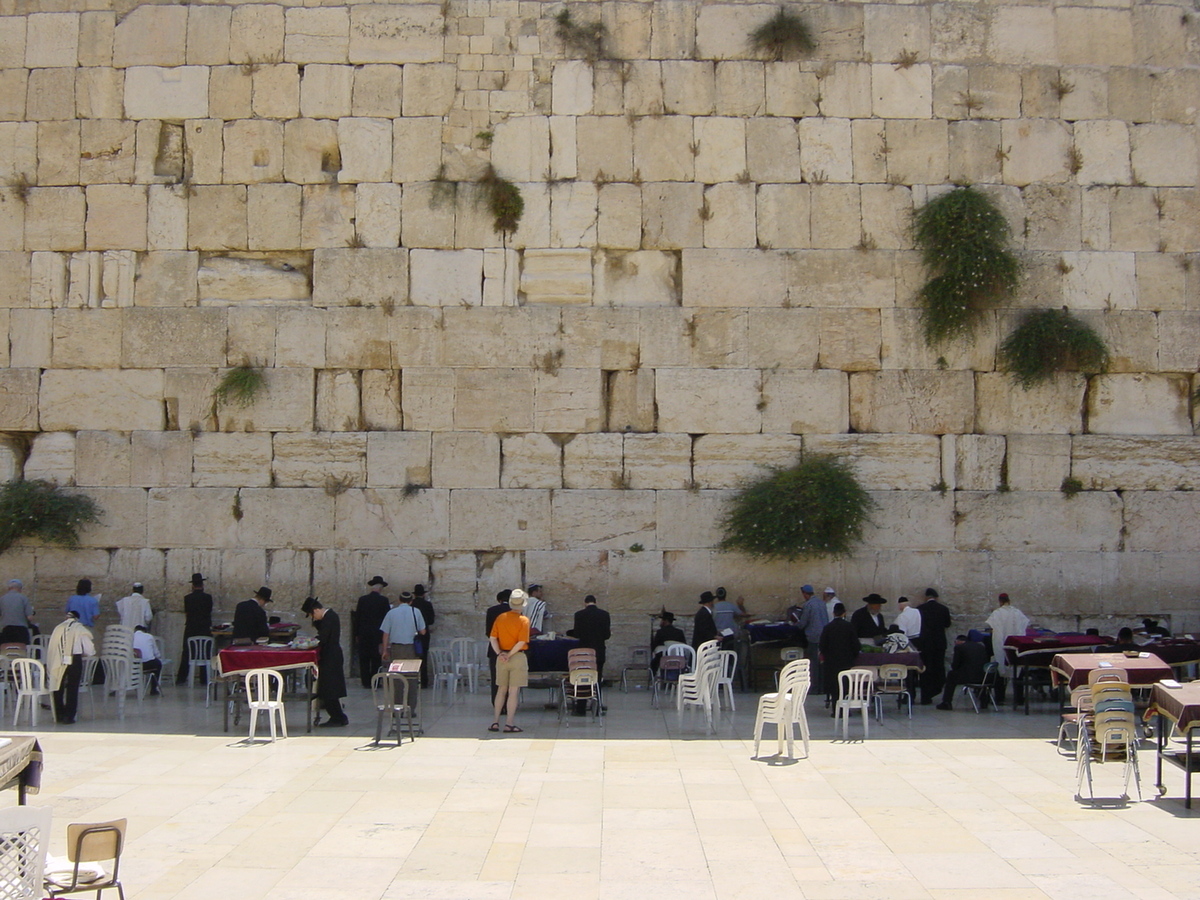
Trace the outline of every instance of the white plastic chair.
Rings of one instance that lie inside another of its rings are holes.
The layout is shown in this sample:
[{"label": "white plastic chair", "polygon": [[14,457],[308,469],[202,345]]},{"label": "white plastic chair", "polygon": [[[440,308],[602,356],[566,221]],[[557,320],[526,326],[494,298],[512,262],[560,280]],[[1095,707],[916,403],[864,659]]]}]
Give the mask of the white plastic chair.
[{"label": "white plastic chair", "polygon": [[163,639],[156,635],[151,635],[152,639],[155,645],[158,659],[161,663],[160,673],[158,679],[159,683],[157,686],[160,691],[165,684],[173,683],[173,678],[169,678],[169,671],[174,664],[174,660],[167,658],[165,651],[165,645]]},{"label": "white plastic chair", "polygon": [[270,728],[271,742],[275,741],[277,736],[276,719],[278,719],[278,728],[284,738],[288,737],[283,699],[284,679],[278,671],[271,669],[252,669],[244,673],[247,706],[249,710],[249,741],[255,741],[258,713],[266,712]]},{"label": "white plastic chair", "polygon": [[696,671],[697,659],[697,651],[689,645],[680,643],[668,645],[664,655],[667,656],[679,656],[684,657],[687,661],[687,673],[693,673]]},{"label": "white plastic chair", "polygon": [[52,816],[51,807],[14,806],[0,810],[0,844],[4,845],[0,857],[0,882],[5,900],[39,900],[44,896],[43,883]]},{"label": "white plastic chair", "polygon": [[694,672],[680,676],[676,694],[677,711],[681,726],[684,709],[691,707],[699,707],[704,710],[708,731],[715,731],[714,716],[714,708],[717,704],[716,693],[716,685],[721,669],[719,642],[714,640],[702,644],[696,653],[696,668]]},{"label": "white plastic chair", "polygon": [[126,695],[132,691],[139,705],[143,702],[145,690],[141,661],[128,656],[116,655],[101,655],[100,662],[103,668],[105,688],[109,696],[115,695],[117,704],[118,718],[123,718],[125,709]]},{"label": "white plastic chair", "polygon": [[28,701],[30,710],[30,727],[36,727],[39,707],[42,698],[48,698],[53,708],[53,693],[49,690],[45,668],[40,661],[29,658],[13,660],[12,671],[16,693],[14,708],[13,726],[17,728],[23,701]]},{"label": "white plastic chair", "polygon": [[465,637],[453,638],[450,643],[450,647],[456,679],[462,679],[468,690],[472,693],[476,692],[479,674],[481,669],[479,654],[479,642]]},{"label": "white plastic chair", "polygon": [[430,685],[432,689],[432,698],[436,702],[439,690],[444,691],[452,704],[457,698],[457,690],[459,677],[450,651],[444,648],[430,649],[424,664],[430,667]]},{"label": "white plastic chair", "polygon": [[[190,689],[200,669],[204,672],[204,681],[209,684],[212,680],[211,661],[214,645],[212,637],[200,636],[192,636],[187,639],[189,666],[187,680],[187,685]],[[206,693],[206,707],[208,704],[208,698]]]},{"label": "white plastic chair", "polygon": [[29,649],[29,655],[33,658],[44,661],[46,657],[46,644],[48,640],[48,635],[40,634],[32,637]]},{"label": "white plastic chair", "polygon": [[84,656],[83,661],[83,666],[79,688],[80,696],[86,691],[93,717],[95,716],[95,708],[94,683],[97,670],[100,664],[100,658],[96,656]]},{"label": "white plastic chair", "polygon": [[848,740],[849,722],[849,714],[854,710],[861,710],[865,740],[869,735],[869,710],[872,700],[872,691],[873,673],[866,669],[851,669],[840,672],[839,683],[839,696],[835,708],[835,732],[837,725],[837,718],[841,719],[843,741]]},{"label": "white plastic chair", "polygon": [[737,669],[738,655],[736,651],[719,650],[721,670],[717,678],[716,687],[716,692],[719,709],[722,688],[724,688],[729,704],[730,711],[736,711],[733,688],[733,682]]},{"label": "white plastic chair", "polygon": [[762,732],[767,724],[774,724],[777,730],[778,756],[783,754],[786,736],[788,758],[794,758],[794,726],[799,725],[806,758],[809,753],[809,731],[804,705],[811,684],[810,661],[806,659],[790,661],[780,673],[779,691],[764,694],[760,697],[756,716],[754,757],[758,758]]}]

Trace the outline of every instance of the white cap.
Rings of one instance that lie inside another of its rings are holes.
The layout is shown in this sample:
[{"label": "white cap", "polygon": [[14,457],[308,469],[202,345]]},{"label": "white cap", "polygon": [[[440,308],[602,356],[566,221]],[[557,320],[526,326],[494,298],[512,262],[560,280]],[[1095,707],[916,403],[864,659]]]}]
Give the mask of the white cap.
[{"label": "white cap", "polygon": [[825,594],[836,594],[835,588],[831,587],[827,587],[824,591]]}]

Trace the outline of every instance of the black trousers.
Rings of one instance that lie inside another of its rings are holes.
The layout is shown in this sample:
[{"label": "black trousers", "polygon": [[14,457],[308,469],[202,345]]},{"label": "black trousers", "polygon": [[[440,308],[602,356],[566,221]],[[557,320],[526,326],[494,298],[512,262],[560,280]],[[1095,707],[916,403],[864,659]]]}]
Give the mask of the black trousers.
[{"label": "black trousers", "polygon": [[331,721],[340,721],[346,718],[341,702],[341,698],[319,698],[322,707]]},{"label": "black trousers", "polygon": [[[180,658],[180,662],[177,668],[176,685],[184,685],[187,683],[190,665],[190,660],[188,644],[189,637],[200,636],[208,636],[206,635],[184,635]],[[207,684],[207,679],[201,683]]]},{"label": "black trousers", "polygon": [[373,638],[360,638],[358,645],[359,667],[362,687],[370,689],[372,677],[381,669],[382,661],[379,650],[380,644],[378,638],[378,630]]},{"label": "black trousers", "polygon": [[53,695],[57,719],[59,723],[71,724],[75,721],[77,711],[79,690],[83,669],[83,656],[76,654],[71,657],[71,661],[63,676],[59,690],[55,691]]}]

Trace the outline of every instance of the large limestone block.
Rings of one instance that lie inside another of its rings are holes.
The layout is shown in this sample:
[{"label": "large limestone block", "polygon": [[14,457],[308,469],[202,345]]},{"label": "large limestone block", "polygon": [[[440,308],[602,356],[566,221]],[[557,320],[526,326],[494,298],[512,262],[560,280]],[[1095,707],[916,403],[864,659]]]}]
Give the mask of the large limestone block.
[{"label": "large limestone block", "polygon": [[275,345],[275,361],[278,366],[322,368],[325,364],[325,311],[308,308],[285,308],[278,311]]},{"label": "large limestone block", "polygon": [[593,82],[593,73],[591,68],[584,60],[564,60],[556,63],[553,70],[551,96],[551,107],[555,115],[568,115],[585,116],[592,112],[594,95]]},{"label": "large limestone block", "polygon": [[196,187],[188,210],[188,249],[213,251],[246,249],[247,244],[246,187],[242,185],[207,185]]},{"label": "large limestone block", "polygon": [[120,367],[122,314],[116,311],[87,309],[77,310],[60,310],[55,311],[53,327],[54,341],[52,361],[53,367],[58,369],[77,368],[114,369]]},{"label": "large limestone block", "polygon": [[224,311],[216,309],[134,309],[124,313],[121,346],[122,367],[137,368],[179,366],[219,366],[225,362],[226,318]]},{"label": "large limestone block", "polygon": [[747,326],[747,360],[749,365],[756,368],[813,369],[817,363],[819,347],[819,312],[811,309],[779,309],[775,310],[749,310]]},{"label": "large limestone block", "polygon": [[233,512],[241,507],[238,501],[239,492],[233,488],[200,488],[172,487],[168,488],[151,488],[147,498],[147,542],[150,546],[162,548],[234,548],[239,546],[238,521]]},{"label": "large limestone block", "polygon": [[344,433],[316,432],[307,434],[277,434],[273,438],[272,484],[282,487],[327,487],[332,494],[350,487],[362,487],[366,480],[366,433]]},{"label": "large limestone block", "polygon": [[1182,551],[1192,553],[1200,551],[1200,539],[1195,528],[1180,525],[1194,523],[1200,513],[1200,497],[1192,492],[1127,492],[1123,497],[1124,503],[1125,551]]},{"label": "large limestone block", "polygon": [[486,550],[490,549],[531,550],[549,546],[551,531],[551,492],[526,490],[481,490],[463,489],[450,492],[450,549]]},{"label": "large limestone block", "polygon": [[[131,462],[130,436],[118,433],[94,431],[79,431],[76,436],[75,457],[75,484],[82,486],[130,486]],[[190,452],[189,447],[189,463],[182,479],[170,483],[188,485],[191,481]],[[138,432],[138,434],[164,434],[160,433]],[[190,433],[187,437],[190,443]]]},{"label": "large limestone block", "polygon": [[[135,548],[132,552],[141,558],[158,559],[161,568],[161,557],[155,550],[141,550],[147,544],[147,491],[137,488],[92,488],[87,492],[103,511],[100,523],[83,529],[80,535],[81,547],[110,548],[116,547]],[[143,573],[154,569],[146,565],[136,568],[136,577],[145,577]],[[113,568],[118,570],[120,563],[119,551],[114,555]]]},{"label": "large limestone block", "polygon": [[518,488],[531,489],[557,489],[562,487],[562,448],[547,434],[532,433],[505,437],[502,441],[500,487],[508,489]]},{"label": "large limestone block", "polygon": [[577,182],[552,185],[550,189],[551,203],[550,243],[556,247],[592,247],[596,242],[598,208],[598,189],[594,184]]},{"label": "large limestone block", "polygon": [[563,358],[556,353],[546,353],[560,346],[561,341],[557,334],[559,323],[559,312],[553,309],[509,308],[465,309],[447,309],[442,313],[443,333],[450,336],[444,349],[444,360],[447,365],[469,367],[482,362],[518,366],[534,366],[549,370]]},{"label": "large limestone block", "polygon": [[699,370],[659,369],[656,373],[655,393],[658,406],[659,428],[665,432],[708,433],[758,433],[761,427],[759,404],[761,397],[760,372],[747,370]]},{"label": "large limestone block", "polygon": [[699,246],[703,243],[703,222],[701,216],[703,204],[703,188],[700,184],[660,182],[642,187],[642,246],[647,249],[671,250]]},{"label": "large limestone block", "polygon": [[[428,182],[435,178],[441,165],[441,120],[433,117],[397,119],[394,124],[392,172],[394,180],[405,183],[414,182]],[[434,194],[432,198],[427,196],[421,215],[426,217],[429,213],[429,199],[437,199]],[[410,193],[414,190],[411,185],[405,190]],[[433,189],[438,189],[440,185],[433,185]]]},{"label": "large limestone block", "polygon": [[1062,295],[1065,303],[1073,308],[1109,309],[1115,308],[1132,308],[1137,306],[1136,259],[1134,253],[1100,253],[1081,251],[1063,253],[1061,257],[1070,270],[1063,275]]},{"label": "large limestone block", "polygon": [[656,421],[656,406],[654,400],[655,375],[654,370],[639,368],[632,371],[619,371],[611,373],[607,383],[607,429],[614,431],[650,432],[654,430]]},{"label": "large limestone block", "polygon": [[696,18],[696,42],[697,56],[701,59],[738,59],[748,55],[747,35],[773,16],[776,8],[764,4],[717,4],[701,7]]},{"label": "large limestone block", "polygon": [[[660,115],[665,111],[662,89],[662,80],[661,67],[658,61],[635,60],[627,63],[625,70],[620,77],[624,84],[622,101],[627,114],[635,116]],[[611,79],[602,74],[595,98],[595,106],[600,107],[603,103],[605,111],[609,111],[607,100],[610,90]]]},{"label": "large limestone block", "polygon": [[447,115],[457,96],[457,68],[451,64],[434,63],[426,65],[409,64],[404,67],[404,86],[403,115],[407,117],[428,116],[441,117]]},{"label": "large limestone block", "polygon": [[[80,181],[89,184],[127,182],[133,180],[135,167],[135,123],[105,118],[80,122]],[[120,115],[119,110],[106,109],[101,111]]]},{"label": "large limestone block", "polygon": [[40,423],[43,430],[161,430],[163,426],[163,374],[161,370],[98,371],[94,370],[48,370],[43,374],[39,399]]},{"label": "large limestone block", "polygon": [[454,422],[457,429],[470,431],[523,432],[535,430],[534,417],[534,373],[524,369],[502,368],[455,369]]},{"label": "large limestone block", "polygon": [[1130,154],[1130,139],[1128,126],[1125,122],[1116,120],[1078,121],[1074,126],[1074,144],[1082,159],[1082,165],[1075,179],[1082,184],[1127,184],[1131,181]]},{"label": "large limestone block", "polygon": [[1025,236],[1026,250],[1076,250],[1081,244],[1081,227],[1082,203],[1079,189],[1072,185],[1031,185],[1023,191],[1023,196],[1028,225]]},{"label": "large limestone block", "polygon": [[[1190,312],[1167,310],[1157,314],[1159,342],[1158,349],[1159,368],[1163,371],[1176,371],[1189,372],[1200,368],[1200,323],[1195,315]],[[1143,263],[1139,259],[1139,273]],[[1179,271],[1177,263],[1174,268]]]},{"label": "large limestone block", "polygon": [[658,533],[654,546],[664,550],[706,550],[719,544],[724,536],[721,531],[721,521],[733,496],[733,491],[658,491],[658,508],[655,513],[658,524]]},{"label": "large limestone block", "polygon": [[979,373],[976,377],[976,430],[981,433],[1000,434],[1076,434],[1084,430],[1081,415],[1087,379],[1077,374],[1059,374],[1051,381],[1025,391],[1016,385],[1008,375],[1000,373]]},{"label": "large limestone block", "polygon": [[720,368],[745,368],[747,363],[747,347],[748,313],[744,310],[701,309],[693,313],[687,326],[689,339],[692,345],[692,364],[697,367]]},{"label": "large limestone block", "polygon": [[831,453],[851,460],[855,473],[867,490],[926,490],[941,480],[941,455],[939,438],[931,435],[848,435],[805,435],[805,449],[812,452]]},{"label": "large limestone block", "polygon": [[644,180],[658,182],[691,181],[694,176],[696,158],[692,150],[694,139],[692,118],[681,116],[664,116],[637,119],[634,124],[634,166]]},{"label": "large limestone block", "polygon": [[847,372],[859,372],[879,369],[881,338],[879,311],[867,309],[821,309],[820,314],[820,337],[819,364],[822,368],[835,369]]},{"label": "large limestone block", "polygon": [[762,184],[757,191],[757,236],[759,246],[765,249],[779,249],[806,248],[811,246],[810,186],[802,184]]},{"label": "large limestone block", "polygon": [[919,491],[885,491],[872,493],[872,498],[877,504],[864,528],[863,542],[866,547],[888,550],[923,551],[942,551],[953,545],[955,530],[955,504],[952,496],[929,490]]},{"label": "large limestone block", "polygon": [[624,470],[622,480],[612,487],[642,490],[657,489],[682,489],[692,486],[691,464],[692,438],[686,434],[640,434],[626,433],[624,443]]},{"label": "large limestone block", "polygon": [[997,8],[992,19],[988,43],[989,52],[995,62],[1003,64],[1023,64],[1052,65],[1057,62],[1055,17],[1053,9],[1043,9],[1023,6]]},{"label": "large limestone block", "polygon": [[754,117],[762,113],[766,98],[764,65],[761,61],[718,61],[715,71],[715,110],[718,115],[725,116]]},{"label": "large limestone block", "polygon": [[955,182],[978,183],[995,183],[1000,181],[1002,159],[996,151],[1001,144],[1001,123],[976,121],[956,121],[948,124],[948,152],[949,178]]},{"label": "large limestone block", "polygon": [[763,394],[762,425],[764,433],[800,434],[817,433],[832,434],[846,431],[849,425],[850,397],[847,374],[839,371],[785,368],[772,368],[765,372],[763,378]]},{"label": "large limestone block", "polygon": [[1132,25],[1129,11],[1122,9],[1087,9],[1076,7],[1055,9],[1058,60],[1065,65],[1093,66],[1129,66],[1134,62]]},{"label": "large limestone block", "polygon": [[1036,434],[1008,434],[1006,438],[1006,461],[1007,483],[1013,491],[1052,491],[1060,488],[1064,479],[1070,475],[1073,469],[1072,454],[1073,438],[1068,435]]},{"label": "large limestone block", "polygon": [[690,366],[692,358],[692,345],[691,334],[693,314],[691,310],[680,308],[668,309],[643,309],[640,316],[641,326],[641,341],[639,365],[651,368]]},{"label": "large limestone block", "polygon": [[1133,126],[1131,137],[1131,164],[1138,183],[1150,185],[1195,187],[1200,180],[1200,149],[1194,128],[1175,123],[1157,123]]},{"label": "large limestone block", "polygon": [[182,191],[176,191],[172,186],[162,185],[150,185],[148,193],[147,246],[149,250],[184,250],[187,246],[187,220],[188,202]]},{"label": "large limestone block", "polygon": [[817,248],[846,249],[858,246],[865,238],[862,229],[860,206],[860,191],[858,185],[832,184],[811,186],[811,212],[812,246]]},{"label": "large limestone block", "polygon": [[897,281],[892,254],[878,251],[866,253],[854,250],[810,250],[791,253],[786,256],[789,305],[796,306],[838,308],[824,310],[829,313],[837,312],[846,307],[861,307],[853,313],[871,312],[895,305],[897,293]]},{"label": "large limestone block", "polygon": [[316,405],[314,427],[319,431],[354,431],[362,429],[360,372],[356,371],[324,370],[317,373],[315,397]]},{"label": "large limestone block", "polygon": [[355,195],[353,186],[329,185],[305,185],[302,194],[301,223],[301,247],[308,248],[349,246],[354,239]]},{"label": "large limestone block", "polygon": [[593,271],[594,301],[598,306],[627,307],[654,306],[674,306],[679,304],[678,283],[679,258],[673,253],[652,250],[623,252],[611,250],[598,255]]},{"label": "large limestone block", "polygon": [[67,251],[82,250],[84,246],[84,230],[86,203],[83,189],[70,187],[31,188],[25,203],[25,249],[30,250],[50,250]]},{"label": "large limestone block", "polygon": [[959,550],[1008,550],[1111,551],[1120,547],[1122,526],[1122,500],[1110,493],[1088,492],[1069,497],[1060,492],[976,493],[959,491],[955,497],[955,544]]},{"label": "large limestone block", "polygon": [[974,377],[970,371],[893,371],[861,372],[850,375],[850,425],[857,432],[953,434],[967,433],[973,431],[974,413]]},{"label": "large limestone block", "polygon": [[330,311],[327,318],[325,357],[327,366],[350,369],[371,368],[391,368],[393,364],[389,334],[389,324],[386,311],[375,309],[350,309],[342,308]]},{"label": "large limestone block", "polygon": [[886,124],[887,166],[890,181],[913,184],[938,184],[946,182],[949,164],[949,140],[948,123],[937,120],[930,121],[897,119]]},{"label": "large limestone block", "polygon": [[401,228],[402,188],[397,184],[360,184],[356,190],[356,206],[355,229],[360,241],[370,247],[394,248],[399,245]]},{"label": "large limestone block", "polygon": [[474,432],[450,432],[432,434],[432,485],[437,488],[496,488],[499,484],[501,456],[500,438],[494,434]]},{"label": "large limestone block", "polygon": [[483,254],[482,250],[463,250],[447,251],[415,249],[410,252],[410,295],[412,303],[419,306],[480,306],[482,302],[482,276]]},{"label": "large limestone block", "polygon": [[1162,435],[1171,434],[1192,434],[1189,406],[1190,386],[1186,375],[1113,374],[1096,376],[1088,393],[1088,430],[1093,433]]},{"label": "large limestone block", "polygon": [[822,97],[817,76],[812,72],[803,71],[796,62],[768,62],[765,66],[765,110],[768,115],[797,118],[817,115],[819,111],[817,103]]},{"label": "large limestone block", "polygon": [[577,174],[579,178],[600,181],[629,181],[633,175],[633,130],[630,121],[625,116],[580,116],[576,121]]},{"label": "large limestone block", "polygon": [[757,247],[756,220],[756,192],[753,184],[723,183],[705,187],[702,214],[705,218],[704,227],[704,245],[710,248],[735,248],[749,249]]},{"label": "large limestone block", "polygon": [[31,443],[28,457],[23,468],[24,477],[31,480],[40,479],[66,486],[75,484],[77,447],[75,434],[62,431],[46,432],[35,435]]},{"label": "large limestone block", "polygon": [[864,50],[873,58],[881,62],[895,60],[906,52],[917,53],[924,58],[929,52],[932,40],[930,12],[926,7],[881,5],[864,8]]},{"label": "large limestone block", "polygon": [[249,5],[245,6],[235,6],[231,19],[230,61],[239,64],[254,64],[282,58],[285,38],[284,7],[276,5]]},{"label": "large limestone block", "polygon": [[282,179],[284,164],[284,127],[282,123],[254,119],[231,122],[224,126],[224,181],[236,183],[254,183],[278,181]]},{"label": "large limestone block", "polygon": [[387,307],[404,304],[408,297],[408,253],[405,249],[370,248],[366,249],[319,249],[314,252],[313,285],[313,304],[320,307],[347,306],[380,306]]},{"label": "large limestone block", "polygon": [[349,42],[349,62],[354,63],[418,63],[441,62],[443,55],[443,18],[439,7],[428,5],[381,5],[351,6]]},{"label": "large limestone block", "polygon": [[208,99],[209,69],[201,66],[179,66],[171,68],[152,66],[138,66],[126,69],[124,89],[124,106],[126,117],[133,119],[202,119],[208,115]]},{"label": "large limestone block", "polygon": [[557,549],[593,548],[626,549],[638,543],[649,549],[656,548],[656,496],[654,491],[588,491],[560,490],[552,493],[550,547]]},{"label": "large limestone block", "polygon": [[349,14],[347,8],[337,8],[292,8],[285,11],[285,29],[284,56],[288,61],[302,64],[313,63],[346,63],[349,38]]},{"label": "large limestone block", "polygon": [[800,120],[798,127],[802,179],[810,183],[833,182],[852,182],[853,176],[852,131],[850,119],[838,118],[811,117]]},{"label": "large limestone block", "polygon": [[1071,442],[1071,473],[1090,490],[1164,491],[1177,490],[1193,490],[1200,487],[1200,459],[1197,455],[1197,439],[1190,437],[1111,437],[1096,435],[1076,435]]},{"label": "large limestone block", "polygon": [[496,169],[510,179],[523,182],[544,179],[550,167],[550,131],[549,120],[543,116],[526,116],[509,119],[496,125],[491,147],[491,160]]},{"label": "large limestone block", "polygon": [[203,429],[212,429],[217,427],[216,411],[214,407],[213,394],[221,380],[219,374],[208,368],[194,369],[172,368],[165,370],[163,395],[166,408],[166,426],[170,431],[182,428],[197,433]]},{"label": "large limestone block", "polygon": [[52,67],[74,67],[77,63],[80,28],[80,17],[77,13],[65,12],[37,12],[27,17],[26,24],[24,65],[31,68]]},{"label": "large limestone block", "polygon": [[284,145],[284,171],[286,180],[297,183],[326,183],[335,175],[340,162],[336,123],[322,119],[305,119],[292,119],[285,124]]},{"label": "large limestone block", "polygon": [[134,486],[151,487],[186,486],[192,484],[193,460],[193,436],[189,431],[175,432],[157,432],[135,431],[130,437],[130,447],[127,466],[129,483]]},{"label": "large limestone block", "polygon": [[871,65],[872,107],[874,116],[893,119],[926,119],[932,114],[932,102],[933,96],[931,67],[926,64],[917,64],[906,68],[889,63]]},{"label": "large limestone block", "polygon": [[598,213],[597,234],[599,247],[620,250],[637,250],[642,244],[642,196],[640,186],[632,184],[609,184],[601,186],[598,196]]},{"label": "large limestone block", "polygon": [[[341,548],[390,550],[397,547],[441,550],[448,545],[449,529],[449,491],[424,489],[412,494],[402,489],[351,490],[337,496],[334,511],[334,546]],[[422,572],[416,570],[409,579],[421,578],[423,583],[428,580]]]},{"label": "large limestone block", "polygon": [[755,118],[745,122],[746,139],[746,169],[754,182],[763,186],[760,191],[770,187],[779,187],[783,183],[798,182],[801,177],[800,148],[797,129],[795,122],[785,118]]},{"label": "large limestone block", "polygon": [[299,246],[301,238],[300,222],[301,218],[302,190],[298,184],[253,184],[247,188],[247,214],[248,248],[255,251],[274,250]]},{"label": "large limestone block", "polygon": [[1064,123],[1050,119],[1013,119],[1002,122],[1002,136],[1003,150],[1007,155],[1003,163],[1004,183],[1022,187],[1037,182],[1062,182],[1068,180],[1067,157],[1072,142],[1069,127]]},{"label": "large limestone block", "polygon": [[943,452],[953,456],[953,484],[956,489],[974,491],[996,491],[1003,481],[1006,446],[1004,437],[991,435],[960,434],[944,436]]},{"label": "large limestone block", "polygon": [[714,109],[715,94],[714,68],[711,62],[690,60],[665,60],[661,63],[662,81],[662,95],[664,111],[669,114],[704,116],[711,115]]},{"label": "large limestone block", "polygon": [[682,255],[683,290],[682,297],[684,306],[710,307],[776,307],[784,305],[786,294],[787,257],[783,254],[756,250],[685,250]]},{"label": "large limestone block", "polygon": [[[0,252],[0,309],[21,308],[29,306],[31,266],[31,255],[20,252]],[[19,234],[16,239],[16,243],[20,244],[21,238]]]},{"label": "large limestone block", "polygon": [[395,65],[368,65],[357,68],[355,72],[352,97],[352,114],[356,116],[376,116],[394,119],[402,116],[403,90],[403,67]]},{"label": "large limestone block", "polygon": [[199,433],[194,436],[192,449],[193,483],[196,487],[222,487],[267,486],[271,484],[273,451],[271,434],[243,434]]},{"label": "large limestone block", "polygon": [[392,177],[391,167],[393,132],[392,120],[382,118],[346,117],[338,121],[338,138],[341,157],[341,168],[338,173],[338,179],[341,183],[374,182],[390,181]]},{"label": "large limestone block", "polygon": [[455,378],[454,369],[439,368],[411,367],[404,370],[402,378],[402,408],[404,423],[408,429],[426,431],[448,431],[454,428]]},{"label": "large limestone block", "polygon": [[224,431],[267,431],[304,432],[312,430],[315,398],[314,378],[312,369],[275,367],[265,372],[266,386],[247,409],[226,405],[218,409],[220,429]]},{"label": "large limestone block", "polygon": [[113,65],[117,67],[142,66],[182,66],[186,55],[188,8],[184,6],[140,6],[133,9],[116,24],[113,51]]},{"label": "large limestone block", "polygon": [[520,277],[519,288],[527,303],[571,304],[590,303],[592,294],[592,252],[586,249],[560,249],[532,250],[523,253]]},{"label": "large limestone block", "polygon": [[540,371],[535,374],[534,395],[534,427],[539,431],[553,433],[576,433],[600,430],[604,420],[603,395],[603,373],[597,369],[565,368],[551,372]]},{"label": "large limestone block", "polygon": [[431,435],[427,433],[398,432],[371,432],[367,434],[367,484],[371,487],[404,487],[410,484],[428,486],[432,484],[431,456]]},{"label": "large limestone block", "polygon": [[217,306],[250,303],[283,302],[307,302],[310,291],[307,274],[298,267],[300,260],[295,257],[249,254],[234,256],[209,256],[202,258],[195,275],[201,303]]},{"label": "large limestone block", "polygon": [[250,548],[273,548],[286,547],[290,549],[323,548],[333,544],[335,526],[334,513],[334,498],[322,489],[296,488],[246,488],[240,492],[243,517],[239,522],[237,532],[240,546]]},{"label": "large limestone block", "polygon": [[562,486],[569,489],[610,489],[622,483],[623,467],[623,435],[615,433],[581,433],[573,436],[563,445]]},{"label": "large limestone block", "polygon": [[[770,467],[786,467],[796,463],[802,448],[802,438],[797,434],[764,434],[757,435],[733,435],[711,434],[697,437],[693,443],[692,454],[692,473],[695,486],[702,490],[739,488],[760,476]],[[670,543],[671,547],[682,546]]]}]

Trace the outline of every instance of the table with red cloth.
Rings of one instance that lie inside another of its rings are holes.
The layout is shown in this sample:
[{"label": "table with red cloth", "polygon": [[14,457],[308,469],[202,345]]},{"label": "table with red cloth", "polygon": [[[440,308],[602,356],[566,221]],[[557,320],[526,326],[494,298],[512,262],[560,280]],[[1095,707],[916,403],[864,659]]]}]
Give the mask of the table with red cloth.
[{"label": "table with red cloth", "polygon": [[925,667],[918,652],[881,653],[867,652],[860,652],[851,668],[865,668],[878,670],[880,666],[892,664],[905,666],[911,671],[923,672]]},{"label": "table with red cloth", "polygon": [[[317,668],[318,648],[298,649],[260,645],[230,646],[221,650],[216,657],[217,678],[225,684],[224,731],[229,732],[229,711],[236,701],[232,689],[244,672],[256,669],[270,669],[280,672],[295,670],[303,671],[309,676],[305,710],[306,730],[311,734],[313,717],[311,712]],[[240,717],[240,708],[236,711]]]},{"label": "table with red cloth", "polygon": [[[1025,715],[1029,715],[1030,699],[1036,673],[1040,670],[1049,671],[1054,657],[1062,651],[1102,645],[1111,642],[1110,638],[1091,635],[1046,633],[1039,635],[1012,635],[1004,642],[1004,652],[1007,660],[1014,669],[1014,681],[1020,681],[1023,687]],[[1018,704],[1017,699],[1018,693],[1014,688],[1013,695],[1014,710]]]},{"label": "table with red cloth", "polygon": [[1052,660],[1050,670],[1054,685],[1065,685],[1070,689],[1088,684],[1089,676],[1092,671],[1099,669],[1123,670],[1126,674],[1130,685],[1148,686],[1172,675],[1171,667],[1153,653],[1131,657],[1118,653],[1066,653],[1056,655]]},{"label": "table with red cloth", "polygon": [[[1192,785],[1192,773],[1200,769],[1200,753],[1193,749],[1193,732],[1200,729],[1200,681],[1170,687],[1161,683],[1154,685],[1151,695],[1151,706],[1147,713],[1157,713],[1157,777],[1156,782],[1160,795],[1165,793],[1162,777],[1162,761],[1166,759],[1181,768],[1185,774],[1185,808],[1191,809]],[[1185,751],[1168,750],[1167,718],[1174,723],[1175,730],[1185,736]]]},{"label": "table with red cloth", "polygon": [[1153,653],[1174,668],[1200,663],[1200,641],[1189,638],[1161,638],[1142,646],[1143,650]]}]

